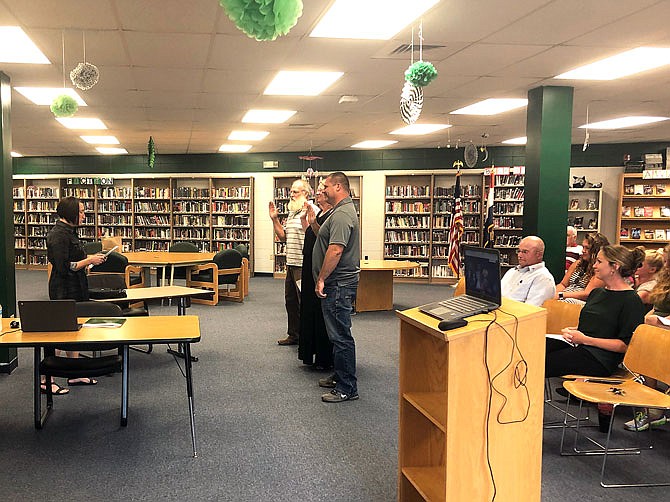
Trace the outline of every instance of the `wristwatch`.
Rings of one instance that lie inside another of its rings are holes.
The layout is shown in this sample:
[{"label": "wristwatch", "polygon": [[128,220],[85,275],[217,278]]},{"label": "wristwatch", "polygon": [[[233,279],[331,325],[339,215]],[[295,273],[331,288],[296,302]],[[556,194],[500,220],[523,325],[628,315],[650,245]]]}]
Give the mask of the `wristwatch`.
[{"label": "wristwatch", "polygon": [[563,291],[562,291],[558,293],[558,298],[559,300],[563,300],[564,299],[564,295]]}]

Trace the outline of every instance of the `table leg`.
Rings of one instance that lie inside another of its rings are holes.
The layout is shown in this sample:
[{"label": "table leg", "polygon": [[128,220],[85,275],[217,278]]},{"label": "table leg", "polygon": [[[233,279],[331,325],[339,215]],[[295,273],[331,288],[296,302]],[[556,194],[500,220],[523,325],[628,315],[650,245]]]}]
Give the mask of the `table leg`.
[{"label": "table leg", "polygon": [[121,418],[120,422],[123,427],[127,426],[128,416],[128,376],[129,354],[129,347],[127,344],[122,347],[123,356],[122,369],[122,393],[121,414]]},{"label": "table leg", "polygon": [[193,457],[197,458],[195,421],[192,376],[192,369],[190,353],[190,343],[183,343],[185,358],[185,367],[187,391],[190,421],[191,434],[192,438]]},{"label": "table leg", "polygon": [[393,310],[393,270],[361,270],[359,278],[359,283],[357,292],[356,307],[357,312]]},{"label": "table leg", "polygon": [[[188,297],[179,297],[177,307],[178,316],[186,315],[186,311],[188,302]],[[177,351],[168,348],[166,351],[176,357],[185,358],[185,354],[181,349],[181,344],[179,343]],[[198,362],[198,358],[194,356],[189,356],[192,362]]]},{"label": "table leg", "polygon": [[42,415],[41,406],[41,386],[39,368],[41,357],[42,347],[35,347],[34,350],[34,424],[36,429],[42,429],[51,411],[51,407],[49,405]]}]

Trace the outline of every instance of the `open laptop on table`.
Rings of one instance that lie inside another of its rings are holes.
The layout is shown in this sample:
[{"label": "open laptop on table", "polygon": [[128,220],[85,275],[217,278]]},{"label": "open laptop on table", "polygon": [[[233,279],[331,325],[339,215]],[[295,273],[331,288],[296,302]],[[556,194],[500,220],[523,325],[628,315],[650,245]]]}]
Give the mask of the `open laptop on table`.
[{"label": "open laptop on table", "polygon": [[22,332],[47,332],[78,331],[81,326],[77,323],[77,319],[75,307],[76,303],[74,300],[51,300],[43,301],[19,301],[18,306]]},{"label": "open laptop on table", "polygon": [[463,246],[463,251],[465,274],[465,295],[456,297],[446,300],[425,305],[419,308],[420,311],[438,319],[450,321],[464,318],[476,314],[489,312],[501,306],[501,290],[500,257],[499,251],[494,249]]}]

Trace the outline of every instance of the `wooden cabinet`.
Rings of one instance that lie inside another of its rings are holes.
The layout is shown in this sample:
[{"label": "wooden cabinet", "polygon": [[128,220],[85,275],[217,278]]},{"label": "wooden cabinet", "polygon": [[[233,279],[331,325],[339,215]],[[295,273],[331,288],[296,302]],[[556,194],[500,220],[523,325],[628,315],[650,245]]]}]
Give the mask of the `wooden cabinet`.
[{"label": "wooden cabinet", "polygon": [[[496,312],[496,323],[472,322],[466,327],[444,332],[437,328],[438,321],[414,308],[397,313],[400,319],[398,500],[403,501],[478,501],[491,500],[493,493],[492,477],[497,489],[496,502],[539,502],[541,494],[541,467],[543,395],[546,310],[504,298],[502,308]],[[526,386],[517,385],[515,371],[520,371]],[[493,314],[475,316],[471,319],[493,319]]]},{"label": "wooden cabinet", "polygon": [[630,247],[641,245],[651,249],[663,247],[670,242],[670,229],[668,229],[668,223],[670,216],[670,178],[664,178],[670,173],[666,171],[646,171],[642,173],[628,174],[622,174],[621,179],[620,202],[620,209],[617,227],[618,243]]}]

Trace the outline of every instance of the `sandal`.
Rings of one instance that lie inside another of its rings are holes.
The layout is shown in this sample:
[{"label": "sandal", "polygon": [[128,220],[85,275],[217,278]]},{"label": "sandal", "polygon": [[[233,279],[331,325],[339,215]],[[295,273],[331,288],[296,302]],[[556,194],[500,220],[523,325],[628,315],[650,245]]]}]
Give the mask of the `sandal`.
[{"label": "sandal", "polygon": [[[69,393],[69,389],[61,386],[58,384],[52,381],[51,385],[52,391],[52,395],[64,395]],[[40,389],[42,394],[46,394],[47,392],[46,383],[41,383],[40,385]]]},{"label": "sandal", "polygon": [[82,377],[86,380],[76,379],[69,379],[68,382],[68,386],[82,386],[97,385],[98,381],[92,378],[86,377]]}]

